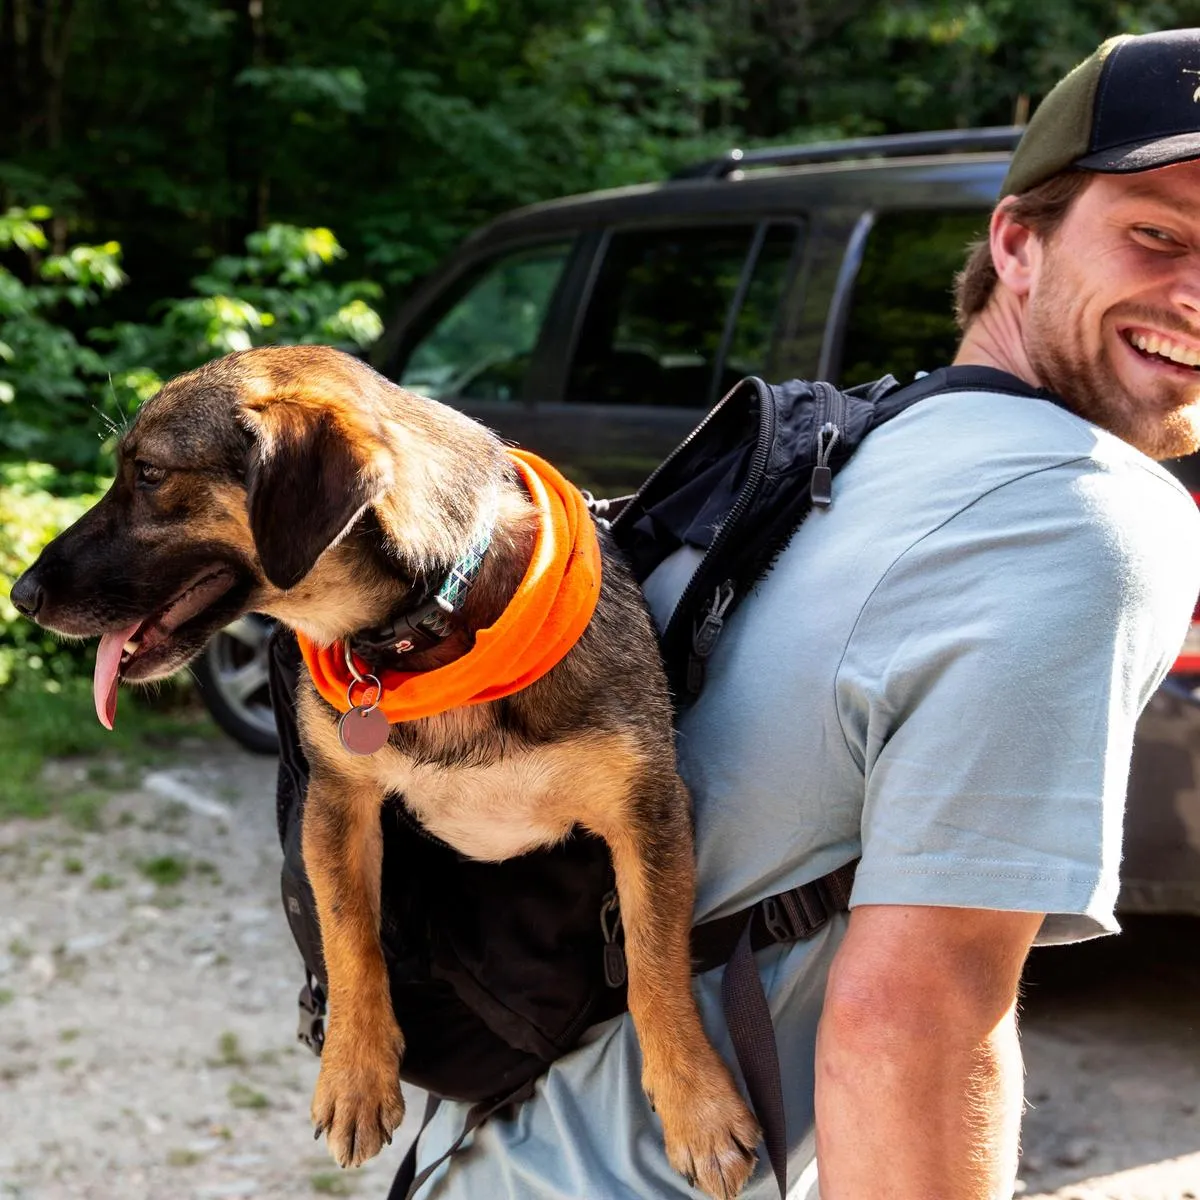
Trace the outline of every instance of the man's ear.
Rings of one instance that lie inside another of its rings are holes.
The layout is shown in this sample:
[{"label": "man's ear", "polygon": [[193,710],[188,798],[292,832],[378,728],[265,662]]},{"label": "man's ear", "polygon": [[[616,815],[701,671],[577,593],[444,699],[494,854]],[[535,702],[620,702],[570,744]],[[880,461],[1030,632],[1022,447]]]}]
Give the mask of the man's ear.
[{"label": "man's ear", "polygon": [[1027,226],[1019,223],[1011,215],[1011,207],[1017,197],[1006,197],[994,210],[990,224],[989,238],[993,260],[998,279],[1013,293],[1022,298],[1028,295],[1035,280],[1041,257],[1041,241],[1037,234]]},{"label": "man's ear", "polygon": [[321,554],[344,534],[374,498],[378,489],[365,448],[356,445],[353,432],[342,425],[328,408],[280,400],[243,409],[243,419],[255,437],[247,479],[247,503],[250,528],[264,574],[272,584],[283,589],[291,588],[307,575]]}]

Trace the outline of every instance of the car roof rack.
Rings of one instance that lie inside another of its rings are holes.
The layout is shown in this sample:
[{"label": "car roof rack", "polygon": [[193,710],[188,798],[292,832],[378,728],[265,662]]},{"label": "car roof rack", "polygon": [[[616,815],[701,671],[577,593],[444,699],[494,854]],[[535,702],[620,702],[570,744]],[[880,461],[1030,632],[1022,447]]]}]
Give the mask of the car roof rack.
[{"label": "car roof rack", "polygon": [[671,181],[726,178],[734,172],[754,167],[791,166],[865,158],[962,152],[976,150],[1009,150],[1015,147],[1025,127],[1014,125],[887,135],[749,150],[733,149],[722,157],[697,163],[682,169],[671,176]]}]

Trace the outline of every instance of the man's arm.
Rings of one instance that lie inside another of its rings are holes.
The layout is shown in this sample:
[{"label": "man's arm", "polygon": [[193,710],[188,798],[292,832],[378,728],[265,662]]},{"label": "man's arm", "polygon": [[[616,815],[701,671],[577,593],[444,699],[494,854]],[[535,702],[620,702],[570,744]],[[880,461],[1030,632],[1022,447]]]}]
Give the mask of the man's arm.
[{"label": "man's arm", "polygon": [[853,909],[846,937],[831,968],[818,1035],[816,1065],[816,1138],[821,1200],[1010,1200],[1016,1168],[1024,1077],[1015,1023],[1015,1000],[1024,959],[1042,920],[1041,914],[940,907],[865,905]]}]

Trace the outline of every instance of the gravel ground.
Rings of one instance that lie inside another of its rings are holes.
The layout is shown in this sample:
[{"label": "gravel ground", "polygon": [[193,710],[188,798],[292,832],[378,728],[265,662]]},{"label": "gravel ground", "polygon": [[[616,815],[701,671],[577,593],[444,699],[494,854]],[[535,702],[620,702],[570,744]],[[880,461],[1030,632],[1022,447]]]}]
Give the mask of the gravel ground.
[{"label": "gravel ground", "polygon": [[[0,824],[0,1196],[9,1200],[291,1200],[323,1194],[383,1199],[404,1139],[357,1173],[341,1172],[309,1136],[307,1110],[318,1063],[293,1037],[296,992],[302,980],[278,899],[278,851],[273,819],[273,763],[218,743],[182,749],[178,766],[146,775],[139,789],[113,797],[98,829],[84,832],[57,820]],[[1197,1020],[1200,970],[1195,952],[1200,923],[1161,921],[1135,923],[1120,939],[1034,954],[1024,1009],[1029,1102],[1019,1194],[1039,1200],[1184,1200],[1200,1197],[1200,1039]],[[85,764],[59,763],[49,772],[47,787],[70,788],[85,776]]]}]

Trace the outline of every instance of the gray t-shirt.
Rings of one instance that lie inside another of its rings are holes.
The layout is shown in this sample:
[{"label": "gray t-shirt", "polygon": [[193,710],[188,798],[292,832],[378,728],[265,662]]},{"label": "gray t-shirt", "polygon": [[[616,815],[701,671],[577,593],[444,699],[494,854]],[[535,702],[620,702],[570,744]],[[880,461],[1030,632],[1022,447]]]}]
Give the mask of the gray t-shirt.
[{"label": "gray t-shirt", "polygon": [[[1045,912],[1040,943],[1076,940],[1114,930],[1123,805],[1135,721],[1179,649],[1200,585],[1200,517],[1190,496],[1166,471],[1112,436],[1043,400],[990,393],[961,393],[925,399],[872,434],[834,483],[834,504],[811,515],[770,572],[729,622],[710,662],[705,692],[679,723],[680,767],[695,801],[698,869],[697,922],[735,911],[767,895],[808,881],[862,855],[851,904],[919,904]],[[587,1042],[552,1067],[513,1120],[490,1120],[420,1194],[430,1200],[619,1200],[696,1195],[665,1161],[659,1125],[641,1093],[638,1044],[627,1015],[591,1030]],[[812,1134],[814,1046],[827,972],[847,923],[841,915],[810,941],[757,954],[776,1029],[789,1127],[791,1196],[809,1196],[815,1175]],[[720,1009],[720,968],[694,981],[706,1027],[726,1061],[734,1062]],[[443,1105],[422,1140],[421,1167],[438,1156],[462,1130],[466,1106]],[[648,583],[647,594],[661,622],[691,569],[685,551]],[[768,1200],[777,1191],[762,1152],[745,1200]]]}]

